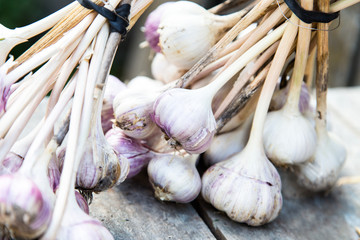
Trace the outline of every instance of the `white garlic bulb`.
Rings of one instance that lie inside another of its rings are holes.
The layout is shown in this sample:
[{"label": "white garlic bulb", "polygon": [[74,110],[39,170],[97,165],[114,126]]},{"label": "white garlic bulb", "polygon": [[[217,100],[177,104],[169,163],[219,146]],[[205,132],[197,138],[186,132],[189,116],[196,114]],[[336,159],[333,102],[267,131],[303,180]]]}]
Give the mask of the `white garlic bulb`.
[{"label": "white garlic bulb", "polygon": [[251,124],[252,122],[252,116],[246,122],[236,129],[232,131],[215,136],[208,150],[206,150],[203,156],[204,160],[206,166],[209,166],[227,159],[234,154],[239,152],[245,147],[249,137]]},{"label": "white garlic bulb", "polygon": [[143,139],[149,136],[156,128],[156,124],[152,120],[151,116],[152,112],[152,107],[156,97],[158,96],[158,93],[153,91],[148,92],[144,91],[129,90],[122,92],[115,97],[113,104],[115,119],[115,125],[124,131],[125,134],[131,137],[138,139]]},{"label": "white garlic bulb", "polygon": [[238,21],[239,21],[242,15],[237,13],[225,16],[219,16],[211,13],[199,5],[195,3],[187,1],[179,1],[170,5],[163,14],[159,25],[158,32],[160,35],[159,40],[159,44],[161,51],[165,56],[168,61],[182,69],[189,69],[222,37],[224,33]]},{"label": "white garlic bulb", "polygon": [[252,144],[248,144],[242,152],[234,155],[227,160],[218,163],[210,167],[202,176],[202,195],[205,200],[210,203],[219,210],[223,211],[234,221],[247,223],[248,225],[257,226],[270,222],[277,217],[282,206],[281,183],[280,177],[276,169],[267,159],[264,152],[257,146],[254,148]]},{"label": "white garlic bulb", "polygon": [[316,145],[316,134],[314,126],[299,112],[298,108],[291,108],[286,105],[282,109],[268,113],[265,122],[263,140],[266,154],[273,163],[280,166],[290,164],[296,164],[304,162],[310,159],[310,157],[314,154]]},{"label": "white garlic bulb", "polygon": [[298,183],[303,186],[310,190],[315,191],[322,191],[330,189],[335,183],[338,178],[341,169],[345,161],[346,157],[346,151],[343,145],[339,141],[336,136],[330,133],[329,134],[320,134],[317,144],[315,153],[311,159],[311,160],[298,166],[296,172],[298,179]]},{"label": "white garlic bulb", "polygon": [[165,201],[172,201],[180,203],[187,203],[192,201],[199,195],[201,188],[201,181],[200,176],[195,166],[199,154],[183,156],[175,154],[159,154],[158,156],[151,160],[148,166],[148,173],[150,182],[155,191],[155,197],[160,200]]},{"label": "white garlic bulb", "polygon": [[166,84],[178,79],[184,74],[185,74],[186,70],[179,69],[178,67],[168,61],[163,54],[159,53],[157,53],[153,59],[151,65],[151,72],[154,78]]},{"label": "white garlic bulb", "polygon": [[168,90],[160,95],[153,104],[153,121],[162,129],[169,139],[170,144],[175,147],[180,146],[189,153],[202,153],[208,148],[215,133],[216,123],[212,112],[211,101],[213,96],[208,94],[208,89],[204,88],[192,90],[175,88]]}]

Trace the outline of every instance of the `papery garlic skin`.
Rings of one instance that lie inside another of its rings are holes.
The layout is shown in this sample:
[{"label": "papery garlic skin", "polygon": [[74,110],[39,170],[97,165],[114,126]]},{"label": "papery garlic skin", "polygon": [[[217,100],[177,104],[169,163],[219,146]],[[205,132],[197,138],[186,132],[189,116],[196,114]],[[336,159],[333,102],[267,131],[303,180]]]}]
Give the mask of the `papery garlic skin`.
[{"label": "papery garlic skin", "polygon": [[153,59],[151,65],[151,72],[154,78],[164,83],[169,83],[180,78],[181,76],[185,74],[186,71],[178,68],[178,67],[173,64],[172,64],[167,60],[163,54],[159,53],[157,53]]},{"label": "papery garlic skin", "polygon": [[298,111],[292,111],[285,107],[280,110],[271,112],[267,115],[264,127],[263,141],[266,154],[268,157],[275,165],[282,166],[290,164],[298,164],[309,160],[315,151],[317,138],[314,126]]},{"label": "papery garlic skin", "polygon": [[187,203],[192,201],[199,195],[201,188],[201,181],[200,176],[195,166],[195,163],[198,155],[189,156],[185,157],[174,154],[159,154],[158,156],[153,158],[150,162],[147,169],[150,183],[155,191],[155,197],[160,200],[165,201],[172,201],[180,203]]},{"label": "papery garlic skin", "polygon": [[75,193],[76,201],[78,205],[80,208],[81,209],[87,214],[89,214],[89,206],[87,202],[83,196],[77,191],[75,191]]},{"label": "papery garlic skin", "polygon": [[0,176],[0,224],[6,227],[10,234],[17,239],[31,239],[39,237],[46,230],[51,218],[51,204],[49,200],[45,198],[35,183],[29,178],[21,174],[12,174],[10,175],[4,175]]},{"label": "papery garlic skin", "polygon": [[104,92],[103,103],[101,113],[101,121],[103,132],[105,133],[109,130],[110,130],[113,124],[114,117],[113,106],[113,102],[116,95],[127,88],[125,84],[122,82],[116,77],[112,75],[109,75],[108,77],[106,86]]},{"label": "papery garlic skin", "polygon": [[154,153],[145,147],[136,139],[131,138],[125,135],[122,130],[116,127],[108,131],[105,136],[108,142],[113,148],[115,152],[119,159],[126,158],[129,163],[130,167],[129,174],[128,172],[127,178],[130,178],[138,174],[149,162],[154,156]]},{"label": "papery garlic skin", "polygon": [[333,187],[337,180],[341,169],[345,161],[346,157],[346,149],[340,142],[333,133],[329,133],[322,136],[318,140],[315,153],[312,158],[308,162],[298,165],[295,172],[298,178],[298,183],[308,189],[312,191],[323,191],[328,190]]},{"label": "papery garlic skin", "polygon": [[145,22],[144,27],[145,38],[151,48],[156,52],[160,52],[161,50],[158,44],[159,44],[159,33],[157,32],[160,21],[163,14],[166,10],[173,2],[165,2],[159,6],[149,14]]},{"label": "papery garlic skin", "polygon": [[125,134],[131,137],[138,139],[143,139],[147,137],[155,130],[156,126],[151,117],[152,110],[152,106],[157,94],[152,92],[150,93],[134,91],[127,91],[119,94],[115,97],[113,105],[115,118],[116,120],[115,125],[123,130]]},{"label": "papery garlic skin", "polygon": [[215,133],[216,123],[211,107],[211,100],[209,95],[202,89],[191,90],[183,89],[170,89],[159,96],[156,100],[153,106],[153,121],[162,129],[169,139],[170,144],[175,147],[179,145],[189,153],[202,153],[208,149]]},{"label": "papery garlic skin", "polygon": [[159,44],[161,48],[161,52],[165,55],[166,59],[173,64],[182,69],[190,69],[221,37],[225,27],[229,27],[233,25],[226,20],[223,23],[219,17],[209,12],[198,4],[187,1],[178,1],[168,7],[162,17],[159,25],[158,32],[160,35],[159,40]]},{"label": "papery garlic skin", "polygon": [[2,163],[2,166],[0,166],[0,175],[7,174],[15,173],[21,166],[24,159],[23,158],[23,157],[13,152],[9,152],[6,156]]},{"label": "papery garlic skin", "polygon": [[265,155],[262,151],[252,151],[246,147],[243,151],[233,156],[227,160],[218,163],[210,167],[202,176],[202,195],[205,200],[213,205],[217,209],[225,212],[232,220],[245,223],[252,226],[258,226],[273,221],[278,215],[282,206],[281,183],[280,177],[276,169],[267,159]]}]

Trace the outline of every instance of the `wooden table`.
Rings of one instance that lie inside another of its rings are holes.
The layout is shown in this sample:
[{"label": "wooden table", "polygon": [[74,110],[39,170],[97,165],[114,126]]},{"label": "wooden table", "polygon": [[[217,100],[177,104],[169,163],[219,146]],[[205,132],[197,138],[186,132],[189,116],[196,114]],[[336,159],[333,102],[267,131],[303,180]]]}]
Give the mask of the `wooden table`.
[{"label": "wooden table", "polygon": [[[142,172],[141,174],[108,191],[94,196],[93,202],[90,206],[91,215],[97,217],[111,232],[116,239],[136,240],[149,239],[153,240],[170,239],[267,239],[360,239],[356,229],[360,227],[360,183],[342,185],[334,188],[331,192],[324,194],[310,194],[306,191],[294,192],[293,186],[283,172],[283,188],[284,204],[280,214],[276,220],[269,224],[259,227],[252,227],[229,220],[224,213],[218,211],[210,205],[204,202],[200,197],[190,204],[180,204],[158,201],[153,196],[153,191],[147,179],[146,172]],[[347,148],[347,160],[340,176],[360,176],[360,87],[355,88],[347,88],[329,89],[328,102],[329,121],[331,130],[337,134]]]}]

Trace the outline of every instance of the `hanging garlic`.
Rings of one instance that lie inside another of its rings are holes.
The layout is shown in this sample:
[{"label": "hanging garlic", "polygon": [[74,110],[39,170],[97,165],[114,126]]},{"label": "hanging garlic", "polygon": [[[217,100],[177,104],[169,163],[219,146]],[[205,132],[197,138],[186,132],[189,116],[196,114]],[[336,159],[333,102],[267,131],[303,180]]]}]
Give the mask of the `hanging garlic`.
[{"label": "hanging garlic", "polygon": [[[202,195],[204,199],[218,209],[225,212],[232,219],[239,222],[244,222],[253,226],[257,226],[274,220],[279,213],[282,206],[281,183],[280,177],[276,169],[267,158],[264,151],[262,138],[265,119],[274,89],[282,67],[285,61],[297,32],[297,25],[287,24],[284,34],[287,38],[282,38],[273,60],[261,91],[260,97],[255,111],[254,118],[248,142],[242,152],[234,155],[227,160],[217,163],[206,170],[202,177]],[[297,18],[294,14],[289,21],[297,23]]]},{"label": "hanging garlic", "polygon": [[101,116],[102,128],[104,133],[111,129],[113,122],[114,117],[113,108],[113,101],[116,95],[120,92],[126,89],[126,85],[122,82],[116,77],[112,75],[109,75],[107,80],[107,84],[104,91],[103,103],[101,112]]},{"label": "hanging garlic", "polygon": [[281,185],[280,177],[276,169],[267,159],[260,146],[254,146],[255,142],[248,144],[243,151],[234,155],[227,160],[218,163],[209,168],[202,176],[202,195],[204,199],[218,209],[225,212],[233,220],[239,222],[244,222],[252,226],[258,226],[264,224],[273,220],[277,217],[282,206]]},{"label": "hanging garlic", "polygon": [[209,94],[207,86],[202,88],[193,90],[183,89],[170,89],[159,96],[156,100],[153,106],[154,111],[153,116],[154,121],[165,133],[169,140],[170,145],[175,147],[180,146],[190,153],[202,153],[208,148],[215,133],[216,124],[211,107],[211,102],[213,95]]},{"label": "hanging garlic", "polygon": [[151,65],[151,72],[154,78],[166,84],[178,79],[183,75],[185,74],[186,70],[182,70],[177,67],[173,64],[169,63],[168,61],[162,53],[157,53],[153,59]]},{"label": "hanging garlic", "polygon": [[311,30],[304,28],[299,28],[299,33],[295,60],[294,69],[291,79],[289,93],[285,104],[280,110],[271,112],[267,115],[265,123],[263,140],[266,153],[270,160],[277,165],[297,164],[307,161],[315,153],[316,139],[316,133],[314,128],[304,115],[303,116],[299,110],[299,102],[301,99],[302,86],[307,58],[309,45],[311,38]]},{"label": "hanging garlic", "polygon": [[254,45],[249,49],[222,72],[218,75],[216,79],[206,86],[199,89],[192,90],[182,89],[171,89],[164,92],[157,98],[153,105],[153,121],[162,129],[169,139],[169,143],[175,147],[179,145],[190,153],[202,153],[209,147],[215,132],[216,124],[214,116],[212,112],[211,103],[215,95],[230,79],[253,59],[279,39],[283,33],[286,25],[283,24]]},{"label": "hanging garlic", "polygon": [[203,156],[205,165],[209,166],[227,159],[231,156],[241,151],[245,146],[249,137],[250,129],[252,121],[252,117],[249,117],[241,126],[234,130],[230,132],[225,133],[215,136],[208,150],[206,150]]},{"label": "hanging garlic", "polygon": [[128,137],[123,132],[120,128],[115,127],[107,132],[105,136],[108,142],[113,148],[116,154],[119,159],[124,158],[129,162],[130,168],[127,178],[130,178],[138,174],[148,163],[154,156],[154,153],[142,145],[139,140]]},{"label": "hanging garlic", "polygon": [[195,3],[187,1],[179,1],[168,6],[163,14],[158,28],[159,38],[159,44],[162,53],[163,53],[167,60],[181,69],[189,69],[222,37],[224,33],[234,25],[244,14],[241,12],[236,13],[225,16],[214,15],[199,5]]},{"label": "hanging garlic", "polygon": [[[310,161],[300,165],[296,168],[296,172],[299,184],[313,191],[320,191],[329,190],[335,183],[346,158],[346,151],[344,147],[336,137],[327,131],[327,101],[326,103],[328,80],[328,63],[329,59],[328,44],[328,28],[329,24],[319,24],[318,27],[324,31],[319,31],[317,37],[318,48],[317,51],[317,64],[316,87],[316,120],[315,118],[317,138],[316,150]],[[324,2],[321,6],[320,10],[327,10],[329,4]]]},{"label": "hanging garlic", "polygon": [[199,195],[201,188],[201,181],[200,176],[195,166],[198,156],[197,154],[193,155],[182,156],[175,153],[171,154],[159,154],[151,160],[147,168],[150,182],[155,192],[155,197],[160,200],[165,201],[172,201],[180,203],[187,203],[192,201]]},{"label": "hanging garlic", "polygon": [[131,137],[138,139],[143,139],[149,136],[153,132],[157,125],[152,121],[151,116],[152,106],[155,99],[158,95],[158,93],[154,91],[147,92],[143,91],[128,90],[122,92],[115,97],[113,104],[114,113],[116,122],[115,123],[116,126],[123,130],[125,134]]},{"label": "hanging garlic", "polygon": [[154,10],[149,14],[145,22],[144,27],[145,38],[150,47],[156,52],[160,52],[161,50],[158,44],[159,42],[159,33],[157,32],[160,22],[162,15],[173,2],[166,2],[161,4]]}]

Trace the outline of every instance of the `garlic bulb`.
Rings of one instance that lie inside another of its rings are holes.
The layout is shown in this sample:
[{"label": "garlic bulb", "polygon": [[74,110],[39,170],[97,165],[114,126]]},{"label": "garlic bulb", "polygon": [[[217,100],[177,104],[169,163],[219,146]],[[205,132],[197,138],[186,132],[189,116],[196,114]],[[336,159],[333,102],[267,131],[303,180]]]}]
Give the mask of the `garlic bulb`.
[{"label": "garlic bulb", "polygon": [[138,174],[148,163],[154,156],[154,153],[142,145],[139,140],[128,137],[123,132],[120,128],[116,127],[107,132],[105,136],[108,142],[113,148],[116,154],[119,159],[126,158],[129,163],[130,167],[129,174],[128,172],[127,178],[130,178]]},{"label": "garlic bulb", "polygon": [[145,22],[144,27],[145,38],[151,48],[156,52],[160,52],[161,50],[158,44],[159,42],[159,33],[157,32],[160,21],[163,14],[167,9],[173,2],[166,2],[161,4],[154,10],[149,14]]},{"label": "garlic bulb", "polygon": [[263,151],[257,146],[253,149],[249,143],[243,151],[230,157],[228,160],[220,162],[210,167],[202,176],[202,195],[205,200],[210,203],[219,210],[223,211],[234,221],[247,223],[248,225],[257,226],[270,222],[277,217],[282,206],[281,183],[280,177],[276,169],[267,159]]},{"label": "garlic bulb", "polygon": [[158,94],[155,92],[133,91],[129,90],[120,93],[115,97],[113,105],[115,118],[116,120],[115,125],[124,131],[125,134],[131,137],[138,139],[143,139],[149,136],[153,132],[157,125],[152,121],[151,115],[153,103]]},{"label": "garlic bulb", "polygon": [[10,175],[4,175],[0,176],[0,224],[6,227],[12,237],[16,237],[16,239],[32,239],[37,237],[45,231],[51,218],[52,203],[46,197],[32,179],[21,174],[14,174]]},{"label": "garlic bulb", "polygon": [[165,201],[172,201],[180,203],[187,203],[192,201],[199,195],[201,188],[201,180],[198,172],[195,166],[198,156],[199,155],[192,155],[182,156],[175,154],[160,154],[151,160],[147,168],[150,182],[155,191],[155,197],[160,200]]},{"label": "garlic bulb", "polygon": [[307,161],[312,156],[315,151],[316,143],[316,133],[314,128],[308,120],[300,113],[298,109],[290,109],[285,107],[280,110],[271,112],[267,115],[264,127],[264,134],[263,138],[266,154],[273,163],[277,165],[298,164]]},{"label": "garlic bulb", "polygon": [[298,165],[296,169],[296,173],[298,178],[298,183],[303,186],[310,190],[315,191],[322,191],[330,189],[334,185],[338,178],[341,169],[345,161],[346,157],[346,151],[343,145],[339,141],[333,134],[329,133],[330,134],[321,134],[318,139],[315,153],[312,158],[308,162]]},{"label": "garlic bulb", "polygon": [[23,161],[23,157],[13,152],[9,152],[6,156],[2,163],[2,164],[0,167],[0,175],[14,173],[21,167]]},{"label": "garlic bulb", "polygon": [[104,92],[103,103],[101,113],[101,120],[102,128],[104,133],[111,129],[113,122],[114,117],[113,106],[113,101],[116,95],[120,92],[126,89],[126,85],[122,82],[116,77],[112,75],[109,75],[108,77],[106,86]]},{"label": "garlic bulb", "polygon": [[249,119],[236,129],[230,132],[225,133],[215,136],[208,150],[206,150],[203,156],[204,160],[206,166],[209,166],[227,159],[234,154],[240,152],[245,146],[248,140],[250,132],[250,129],[252,121],[252,116]]},{"label": "garlic bulb", "polygon": [[216,124],[211,107],[211,102],[213,95],[209,95],[206,87],[194,90],[182,89],[171,89],[161,94],[156,100],[153,106],[153,118],[157,125],[162,129],[169,139],[170,144],[175,147],[179,145],[189,153],[202,153],[208,148],[215,133]]},{"label": "garlic bulb", "polygon": [[153,59],[151,65],[151,72],[154,78],[166,84],[178,79],[183,75],[185,74],[186,70],[179,69],[178,67],[168,61],[162,53],[157,53]]},{"label": "garlic bulb", "polygon": [[199,5],[195,3],[187,1],[179,1],[168,6],[161,19],[158,30],[159,36],[159,45],[161,48],[161,52],[163,53],[167,60],[181,69],[189,69],[222,37],[224,33],[238,21],[239,21],[243,14],[234,13],[234,14],[223,16],[214,15]]}]

